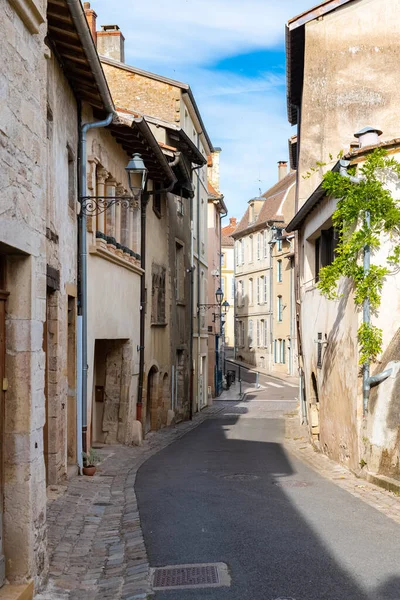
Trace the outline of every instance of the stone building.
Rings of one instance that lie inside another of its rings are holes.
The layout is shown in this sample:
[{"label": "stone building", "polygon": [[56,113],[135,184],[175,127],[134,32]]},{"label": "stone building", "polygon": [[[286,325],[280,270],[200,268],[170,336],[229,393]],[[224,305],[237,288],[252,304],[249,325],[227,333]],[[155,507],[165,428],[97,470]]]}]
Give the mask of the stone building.
[{"label": "stone building", "polygon": [[[398,413],[395,396],[391,392],[396,378],[390,378],[370,394],[367,418],[363,418],[362,383],[360,374],[357,332],[361,317],[354,304],[351,288],[348,281],[340,281],[340,298],[336,301],[323,298],[316,285],[320,267],[331,263],[334,257],[335,231],[332,226],[332,215],[336,207],[336,198],[327,198],[321,184],[323,173],[329,169],[339,170],[338,153],[343,150],[354,166],[361,163],[375,144],[380,144],[398,156],[398,143],[391,140],[399,138],[397,83],[395,72],[398,48],[398,0],[376,0],[360,1],[343,0],[339,2],[330,1],[289,21],[287,28],[287,50],[288,104],[289,122],[298,126],[299,142],[297,196],[297,213],[285,231],[298,234],[298,274],[297,297],[301,310],[299,316],[302,377],[302,417],[308,420],[311,437],[327,455],[357,470],[361,460],[366,462],[368,470],[398,476]],[[382,307],[390,305],[394,310],[384,311],[372,321],[383,329],[383,355],[372,369],[374,373],[381,372],[390,360],[399,359],[398,344],[399,312],[396,308],[398,295],[398,275],[387,278],[382,291]],[[369,132],[376,141],[366,141],[361,133],[356,140],[354,134],[371,123],[385,132],[378,140],[376,131]],[[317,162],[326,164],[307,175]]]},{"label": "stone building", "polygon": [[208,185],[209,191],[208,206],[208,302],[211,306],[201,308],[207,317],[208,335],[208,392],[211,397],[217,397],[222,391],[224,350],[223,337],[223,324],[225,316],[224,310],[218,306],[219,302],[216,296],[217,290],[221,288],[222,283],[221,272],[221,219],[228,214],[223,195],[220,191],[219,172],[219,159],[220,149],[216,148],[214,153],[208,159]]},{"label": "stone building", "polygon": [[224,341],[226,350],[232,351],[234,347],[234,332],[235,328],[234,319],[235,292],[234,255],[234,241],[231,236],[237,228],[237,221],[236,217],[231,217],[228,225],[222,228],[221,237],[221,287],[224,294],[223,302],[229,302],[230,309],[226,315],[224,329]]},{"label": "stone building", "polygon": [[147,245],[146,263],[151,265],[152,275],[147,270],[146,280],[147,298],[159,298],[161,308],[156,315],[147,310],[144,384],[142,388],[143,412],[141,419],[146,429],[157,428],[170,422],[172,418],[186,418],[207,404],[208,350],[208,337],[206,320],[199,315],[199,305],[207,302],[207,208],[208,198],[207,175],[207,157],[213,149],[190,87],[180,82],[127,65],[124,61],[124,39],[118,25],[106,26],[97,32],[96,16],[89,3],[84,4],[94,37],[97,41],[100,57],[115,104],[119,110],[144,115],[165,154],[178,159],[177,152],[182,156],[175,172],[178,184],[158,194],[156,202],[162,204],[164,210],[160,212],[151,200],[147,210],[148,219],[146,232],[153,243]]},{"label": "stone building", "polygon": [[291,358],[287,351],[293,347],[291,337],[290,316],[292,312],[293,299],[290,293],[290,286],[292,263],[284,257],[290,252],[290,242],[282,235],[285,225],[292,217],[294,210],[296,172],[287,173],[287,162],[279,162],[279,181],[262,196],[249,200],[247,210],[231,236],[235,241],[235,286],[236,290],[235,319],[236,330],[235,355],[237,359],[259,368],[289,372],[288,358]]}]

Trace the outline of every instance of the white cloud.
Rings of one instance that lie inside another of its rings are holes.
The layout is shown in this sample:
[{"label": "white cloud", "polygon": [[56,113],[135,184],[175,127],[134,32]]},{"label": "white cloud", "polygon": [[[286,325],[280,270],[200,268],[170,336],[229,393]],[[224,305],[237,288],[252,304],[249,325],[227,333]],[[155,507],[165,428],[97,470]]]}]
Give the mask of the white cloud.
[{"label": "white cloud", "polygon": [[292,134],[286,118],[285,73],[277,71],[268,72],[268,65],[255,77],[246,76],[245,68],[240,74],[212,69],[212,65],[221,60],[254,51],[283,48],[285,21],[313,5],[312,0],[178,0],[172,3],[161,0],[149,0],[145,2],[134,2],[126,0],[97,0],[90,3],[98,15],[98,24],[119,24],[126,39],[125,50],[127,63],[189,83],[194,93],[213,144],[222,147],[221,162],[221,190],[224,194],[231,216],[241,216],[250,198],[258,194],[259,187],[264,191],[277,180],[277,161],[287,158],[287,139]]}]

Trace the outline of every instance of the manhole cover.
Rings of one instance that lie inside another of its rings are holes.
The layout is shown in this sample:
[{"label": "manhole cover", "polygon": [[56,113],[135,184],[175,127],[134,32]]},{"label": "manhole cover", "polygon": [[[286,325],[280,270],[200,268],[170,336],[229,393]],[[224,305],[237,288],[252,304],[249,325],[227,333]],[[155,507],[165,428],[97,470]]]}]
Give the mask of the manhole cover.
[{"label": "manhole cover", "polygon": [[[273,484],[279,487],[294,488],[301,488],[311,486],[312,484],[308,482],[302,481],[278,481]],[[286,599],[282,599],[280,600],[284,600]]]},{"label": "manhole cover", "polygon": [[152,586],[154,590],[171,589],[198,588],[230,586],[230,580],[227,565],[223,563],[215,563],[211,564],[177,565],[152,569]]},{"label": "manhole cover", "polygon": [[216,475],[219,477],[225,480],[232,481],[253,481],[259,479],[259,476],[254,474],[243,474],[239,473],[237,474],[228,474]]}]

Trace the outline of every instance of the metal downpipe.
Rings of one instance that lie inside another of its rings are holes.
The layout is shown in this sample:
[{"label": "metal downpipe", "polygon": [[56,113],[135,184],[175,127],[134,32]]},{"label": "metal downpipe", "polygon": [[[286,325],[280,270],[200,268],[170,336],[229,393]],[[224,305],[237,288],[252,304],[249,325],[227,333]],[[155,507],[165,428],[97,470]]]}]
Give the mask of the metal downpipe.
[{"label": "metal downpipe", "polygon": [[[88,313],[87,300],[87,220],[86,213],[82,208],[82,203],[79,218],[80,245],[78,269],[80,277],[80,314],[82,323],[81,332],[81,339],[77,340],[81,347],[81,351],[79,355],[81,358],[81,364],[77,366],[81,372],[82,394],[82,445],[83,453],[87,451],[87,383],[88,361],[87,318]],[[81,196],[85,196],[87,191],[87,162],[86,158],[87,148],[87,133],[90,129],[107,127],[111,122],[114,114],[111,112],[105,120],[96,122],[84,124],[81,128],[80,151],[80,166],[81,170],[80,183],[80,190]]]}]

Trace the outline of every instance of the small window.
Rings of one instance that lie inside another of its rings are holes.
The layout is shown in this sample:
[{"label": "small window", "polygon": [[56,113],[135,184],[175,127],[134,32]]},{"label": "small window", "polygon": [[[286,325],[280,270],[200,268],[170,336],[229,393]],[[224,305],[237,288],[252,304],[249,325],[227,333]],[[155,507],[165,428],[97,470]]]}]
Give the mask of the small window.
[{"label": "small window", "polygon": [[69,146],[67,146],[68,166],[68,203],[70,208],[73,209],[75,208],[75,179],[76,175],[75,170],[75,164],[74,155],[72,151]]},{"label": "small window", "polygon": [[261,303],[260,286],[261,288],[260,278],[257,278],[257,304],[259,304]]},{"label": "small window", "polygon": [[280,362],[281,364],[285,364],[286,359],[285,344],[285,340],[283,339],[284,340],[280,340]]},{"label": "small window", "polygon": [[263,251],[264,257],[265,259],[268,255],[268,244],[267,233],[266,229],[263,233]]},{"label": "small window", "polygon": [[264,347],[267,348],[268,346],[268,337],[267,324],[264,320],[263,334],[264,338]]},{"label": "small window", "polygon": [[253,247],[254,249],[253,242],[253,237],[252,234],[249,238],[249,259],[248,257],[249,263],[253,262]]},{"label": "small window", "polygon": [[261,344],[260,339],[260,322],[257,318],[257,347],[260,347]]},{"label": "small window", "polygon": [[154,193],[155,191],[153,198],[153,209],[156,214],[160,219],[162,215],[162,193],[161,195],[160,191],[162,188],[162,184],[155,182],[154,185]]},{"label": "small window", "polygon": [[260,260],[261,258],[261,250],[262,238],[262,234],[259,233],[257,236],[257,259]]},{"label": "small window", "polygon": [[184,246],[176,241],[175,267],[176,285],[176,300],[179,302],[183,302],[185,299],[185,280],[184,257]]},{"label": "small window", "polygon": [[249,279],[249,305],[253,305],[254,298],[253,297],[253,279]]},{"label": "small window", "polygon": [[264,290],[263,295],[264,293],[264,303],[266,304],[268,300],[268,287],[267,282],[268,284],[267,277],[265,276],[263,277],[264,283]]},{"label": "small window", "polygon": [[282,260],[278,260],[277,263],[277,282],[282,282]]}]

